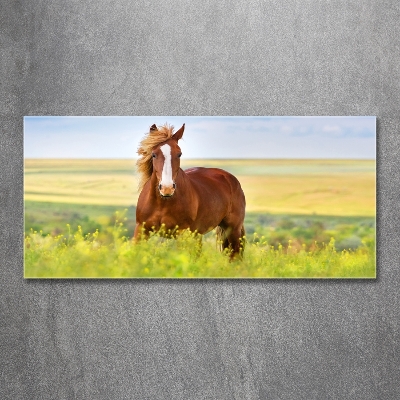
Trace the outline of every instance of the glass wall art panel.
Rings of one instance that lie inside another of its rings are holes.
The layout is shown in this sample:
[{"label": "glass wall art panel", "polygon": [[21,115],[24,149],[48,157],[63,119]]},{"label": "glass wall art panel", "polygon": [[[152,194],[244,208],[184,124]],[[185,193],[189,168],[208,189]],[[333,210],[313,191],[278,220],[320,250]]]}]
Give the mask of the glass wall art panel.
[{"label": "glass wall art panel", "polygon": [[203,117],[187,116],[133,116],[97,117],[26,116],[24,120],[24,272],[25,278],[258,278],[376,278],[376,118],[369,116],[268,117],[256,116]]}]

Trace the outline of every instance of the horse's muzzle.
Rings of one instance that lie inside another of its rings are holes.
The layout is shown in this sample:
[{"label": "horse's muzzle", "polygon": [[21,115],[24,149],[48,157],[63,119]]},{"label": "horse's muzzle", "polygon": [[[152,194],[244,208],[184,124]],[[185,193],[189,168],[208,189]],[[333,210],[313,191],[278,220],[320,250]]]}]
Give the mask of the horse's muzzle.
[{"label": "horse's muzzle", "polygon": [[161,196],[164,197],[172,197],[175,191],[176,187],[176,186],[174,182],[172,186],[164,186],[160,184],[158,188]]}]

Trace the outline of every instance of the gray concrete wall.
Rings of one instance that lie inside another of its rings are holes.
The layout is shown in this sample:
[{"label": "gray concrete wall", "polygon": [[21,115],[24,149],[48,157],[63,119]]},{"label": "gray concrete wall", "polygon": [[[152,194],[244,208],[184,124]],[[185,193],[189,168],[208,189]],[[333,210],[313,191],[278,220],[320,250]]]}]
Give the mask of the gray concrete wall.
[{"label": "gray concrete wall", "polygon": [[[0,335],[0,399],[400,399],[399,372],[399,203],[400,7],[397,1],[228,1],[189,2],[185,1],[24,1],[2,1],[0,17],[1,46],[0,149],[1,164],[0,185],[0,298],[1,302]],[[139,281],[23,281],[23,115],[377,115],[378,121],[378,279],[369,281],[257,280]]]}]

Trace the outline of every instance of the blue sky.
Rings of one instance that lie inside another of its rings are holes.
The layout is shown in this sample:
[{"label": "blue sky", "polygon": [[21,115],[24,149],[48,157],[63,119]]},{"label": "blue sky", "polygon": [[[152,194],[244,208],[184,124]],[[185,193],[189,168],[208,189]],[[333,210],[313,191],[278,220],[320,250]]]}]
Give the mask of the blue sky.
[{"label": "blue sky", "polygon": [[24,117],[24,158],[136,158],[137,145],[153,123],[161,125],[167,122],[178,129],[185,123],[185,132],[180,144],[185,158],[321,158],[376,159],[376,117],[193,117],[189,116],[167,117],[42,117]]}]

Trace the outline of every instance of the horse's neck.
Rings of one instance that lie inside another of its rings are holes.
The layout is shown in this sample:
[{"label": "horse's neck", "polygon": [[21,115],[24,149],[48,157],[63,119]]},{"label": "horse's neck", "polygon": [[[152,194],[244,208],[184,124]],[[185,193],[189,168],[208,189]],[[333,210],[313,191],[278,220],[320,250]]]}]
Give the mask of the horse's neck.
[{"label": "horse's neck", "polygon": [[177,179],[176,184],[182,186],[187,191],[192,191],[192,185],[190,180],[184,171],[180,168],[178,173],[177,175]]},{"label": "horse's neck", "polygon": [[152,204],[152,206],[168,213],[175,213],[177,209],[181,210],[181,217],[189,218],[195,220],[198,210],[199,199],[193,187],[190,179],[182,169],[180,169],[177,175],[176,182],[177,189],[172,199],[165,201],[158,192],[158,186],[159,182],[154,171],[150,181],[151,186],[148,199],[148,204]]}]

